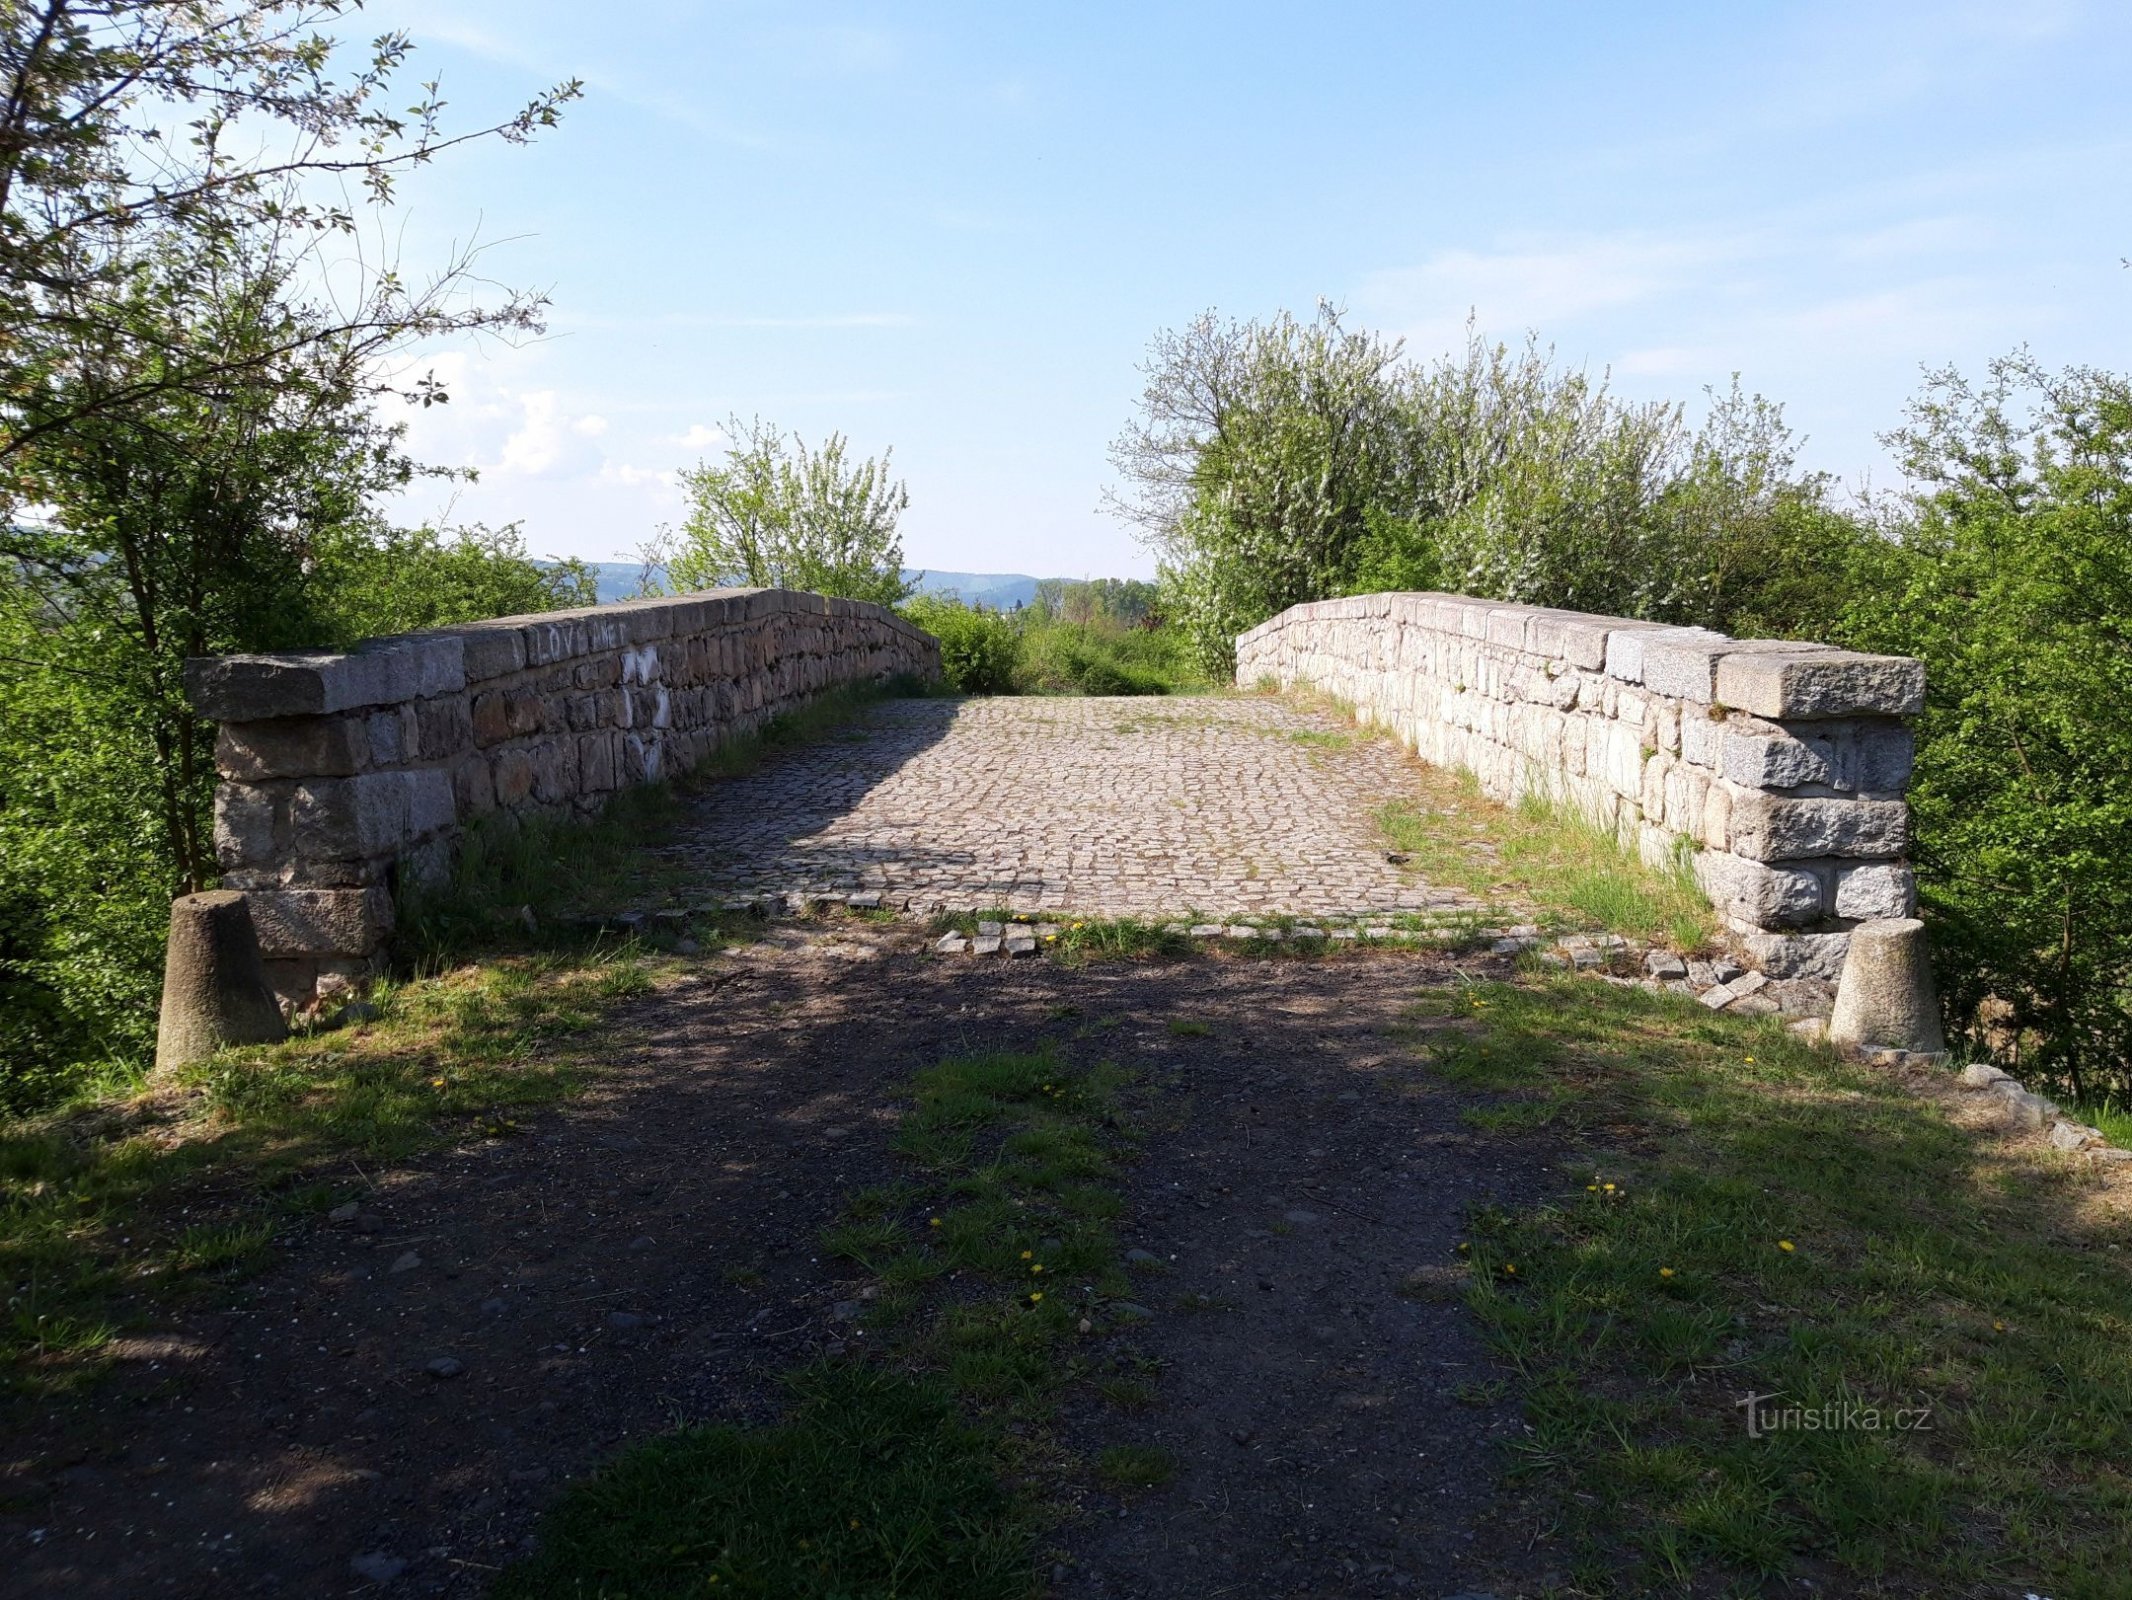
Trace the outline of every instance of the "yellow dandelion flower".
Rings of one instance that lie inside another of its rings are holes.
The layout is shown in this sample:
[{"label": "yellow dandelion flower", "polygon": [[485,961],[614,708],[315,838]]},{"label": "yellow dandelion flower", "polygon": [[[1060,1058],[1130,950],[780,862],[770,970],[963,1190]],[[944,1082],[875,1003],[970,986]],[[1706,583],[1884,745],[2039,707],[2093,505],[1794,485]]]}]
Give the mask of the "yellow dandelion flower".
[{"label": "yellow dandelion flower", "polygon": [[942,1218],[935,1216],[929,1219],[928,1225],[934,1228],[938,1228],[943,1225]]},{"label": "yellow dandelion flower", "polygon": [[1792,1241],[1781,1239],[1778,1242],[1778,1248],[1785,1253],[1793,1253],[1796,1247]]},{"label": "yellow dandelion flower", "polygon": [[1459,1253],[1470,1253],[1471,1246],[1469,1242],[1462,1241],[1457,1244],[1456,1248]]},{"label": "yellow dandelion flower", "polygon": [[1755,1058],[1751,1055],[1744,1058],[1746,1064],[1754,1064]]},{"label": "yellow dandelion flower", "polygon": [[1020,1253],[1020,1259],[1025,1260],[1029,1260],[1033,1259],[1033,1251],[1025,1250]]},{"label": "yellow dandelion flower", "polygon": [[1674,1269],[1667,1267],[1663,1267],[1659,1269],[1659,1275],[1663,1278],[1672,1278],[1675,1274]]},{"label": "yellow dandelion flower", "polygon": [[1045,1269],[1042,1263],[1033,1263],[1031,1269],[1032,1273],[1042,1273]]},{"label": "yellow dandelion flower", "polygon": [[1028,1296],[1029,1302],[1033,1305],[1042,1301],[1044,1296],[1042,1291],[1034,1291]]},{"label": "yellow dandelion flower", "polygon": [[1993,1325],[1993,1331],[1998,1332],[2004,1332],[2007,1325],[2002,1321],[1994,1321]]},{"label": "yellow dandelion flower", "polygon": [[1608,1193],[1616,1192],[1616,1185],[1610,1182],[1603,1185],[1603,1189]]},{"label": "yellow dandelion flower", "polygon": [[442,1077],[436,1077],[431,1080],[431,1087],[436,1088],[441,1088],[445,1086],[446,1080]]},{"label": "yellow dandelion flower", "polygon": [[1598,1192],[1598,1184],[1587,1184],[1587,1192]]}]

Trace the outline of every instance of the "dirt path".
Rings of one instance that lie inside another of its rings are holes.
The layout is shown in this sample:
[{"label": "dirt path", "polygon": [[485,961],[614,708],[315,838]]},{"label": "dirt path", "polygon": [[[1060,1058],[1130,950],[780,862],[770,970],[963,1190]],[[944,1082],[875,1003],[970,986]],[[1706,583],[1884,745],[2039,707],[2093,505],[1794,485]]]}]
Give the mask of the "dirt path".
[{"label": "dirt path", "polygon": [[1093,1493],[1064,1534],[1053,1586],[1066,1596],[1452,1593],[1487,1559],[1495,1435],[1515,1422],[1486,1387],[1489,1365],[1454,1299],[1401,1290],[1411,1272],[1448,1263],[1466,1206],[1530,1193],[1537,1159],[1463,1133],[1456,1096],[1426,1086],[1396,1033],[1407,997],[1456,973],[1448,957],[1382,953],[1316,961],[1221,959],[1092,967],[933,960],[912,928],[849,923],[827,936],[788,926],[613,1018],[619,1067],[602,1087],[509,1140],[487,1142],[396,1173],[345,1174],[359,1217],[298,1232],[228,1310],[130,1344],[116,1375],[8,1447],[0,1515],[12,1596],[475,1594],[530,1538],[538,1512],[561,1485],[643,1434],[686,1421],[766,1416],[775,1372],[847,1338],[848,1269],[818,1258],[817,1235],[850,1189],[892,1176],[890,1089],[919,1067],[969,1048],[1058,1046],[1134,1064],[1156,1093],[1123,1237],[1174,1265],[1148,1289],[1153,1316],[1134,1337],[1161,1367],[1159,1409],[1137,1417],[1091,1407],[1070,1416],[1066,1443],[1089,1456],[1112,1442],[1159,1442],[1181,1463],[1173,1484],[1121,1499]]}]

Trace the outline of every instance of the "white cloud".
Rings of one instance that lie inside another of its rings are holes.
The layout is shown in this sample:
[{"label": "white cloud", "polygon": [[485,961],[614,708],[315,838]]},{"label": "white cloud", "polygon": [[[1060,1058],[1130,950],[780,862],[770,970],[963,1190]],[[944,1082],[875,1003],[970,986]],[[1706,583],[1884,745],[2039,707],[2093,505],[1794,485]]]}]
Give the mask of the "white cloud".
[{"label": "white cloud", "polygon": [[706,451],[725,443],[728,437],[722,428],[698,423],[692,425],[683,433],[675,437],[673,442],[684,450]]},{"label": "white cloud", "polygon": [[[602,454],[592,440],[605,430],[605,421],[597,417],[568,417],[557,390],[545,389],[525,392],[519,398],[522,414],[521,424],[504,440],[499,456],[483,469],[505,477],[545,478],[597,469]],[[597,425],[587,429],[587,421]]]},{"label": "white cloud", "polygon": [[1375,271],[1363,279],[1355,298],[1368,319],[1403,332],[1418,355],[1462,348],[1469,314],[1483,333],[1506,337],[1533,328],[1548,337],[1556,327],[1595,313],[1628,307],[1699,284],[1748,260],[1754,251],[1746,237],[1690,234],[1671,237],[1626,234],[1578,239],[1552,245],[1537,242],[1490,251],[1463,248],[1439,251],[1414,267]]}]

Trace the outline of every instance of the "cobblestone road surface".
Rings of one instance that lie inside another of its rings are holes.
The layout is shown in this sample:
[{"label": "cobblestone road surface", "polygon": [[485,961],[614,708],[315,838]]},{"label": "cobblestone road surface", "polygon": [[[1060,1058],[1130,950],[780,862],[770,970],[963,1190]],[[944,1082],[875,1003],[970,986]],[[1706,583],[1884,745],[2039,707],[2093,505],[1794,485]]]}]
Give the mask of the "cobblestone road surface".
[{"label": "cobblestone road surface", "polygon": [[1006,908],[1091,915],[1332,916],[1475,907],[1469,896],[1419,884],[1389,860],[1371,817],[1384,800],[1413,790],[1404,755],[1387,741],[1355,739],[1345,720],[1262,696],[1169,698],[1024,698],[886,701],[825,740],[774,756],[752,775],[711,785],[701,793],[678,848],[693,891],[716,897],[882,893],[885,906],[923,911]]}]

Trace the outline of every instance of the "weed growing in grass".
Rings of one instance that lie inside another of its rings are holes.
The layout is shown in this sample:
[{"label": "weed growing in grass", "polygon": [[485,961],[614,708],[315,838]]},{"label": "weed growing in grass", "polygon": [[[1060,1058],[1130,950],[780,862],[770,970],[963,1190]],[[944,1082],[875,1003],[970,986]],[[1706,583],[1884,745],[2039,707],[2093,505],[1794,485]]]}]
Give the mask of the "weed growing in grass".
[{"label": "weed growing in grass", "polygon": [[1376,820],[1384,836],[1424,878],[1481,892],[1507,887],[1576,925],[1600,928],[1643,940],[1661,940],[1688,952],[1708,946],[1717,936],[1713,914],[1684,861],[1668,872],[1654,869],[1610,834],[1542,796],[1528,794],[1516,807],[1504,807],[1484,797],[1471,773],[1450,774],[1416,764],[1421,794],[1382,806]]},{"label": "weed growing in grass", "polygon": [[[916,1075],[894,1146],[917,1170],[911,1181],[857,1191],[823,1243],[876,1279],[860,1336],[873,1354],[805,1367],[788,1378],[795,1399],[785,1419],[767,1428],[694,1428],[635,1448],[565,1497],[544,1530],[541,1553],[505,1577],[499,1596],[608,1593],[653,1596],[733,1592],[826,1597],[876,1594],[940,1600],[1028,1594],[1045,1490],[1062,1468],[1048,1428],[1063,1391],[1085,1379],[1121,1407],[1151,1404],[1147,1365],[1106,1349],[1106,1334],[1131,1320],[1117,1305],[1129,1289],[1111,1224],[1120,1210],[1116,1168],[1131,1146],[1121,1127],[1125,1075],[1113,1066],[1077,1067],[1052,1054],[995,1053],[947,1060]],[[1103,1480],[1134,1488],[1165,1481],[1175,1468],[1162,1453],[1121,1446],[1095,1463]]]},{"label": "weed growing in grass", "polygon": [[[1529,1430],[1512,1449],[1513,1472],[1550,1503],[1565,1557],[1591,1592],[1747,1592],[1766,1580],[1839,1568],[1890,1593],[2046,1592],[2068,1600],[2123,1596],[2132,1555],[2132,1261],[2132,1232],[2065,1157],[1992,1153],[1899,1083],[1802,1046],[1776,1022],[1708,1016],[1684,1001],[1563,980],[1526,988],[1487,984],[1433,996],[1420,1007],[1434,1069],[1456,1081],[1555,1106],[1554,1136],[1599,1139],[1560,1198],[1528,1210],[1475,1212],[1465,1255],[1468,1302],[1515,1373]],[[1741,1398],[1752,1394],[1778,1421],[1751,1432]]]}]

